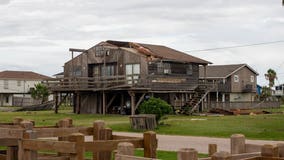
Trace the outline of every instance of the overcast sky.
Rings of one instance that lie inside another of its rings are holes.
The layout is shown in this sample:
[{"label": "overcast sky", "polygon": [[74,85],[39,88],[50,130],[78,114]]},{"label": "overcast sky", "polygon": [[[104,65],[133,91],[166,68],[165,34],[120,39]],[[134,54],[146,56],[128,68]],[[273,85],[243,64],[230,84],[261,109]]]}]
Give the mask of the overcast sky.
[{"label": "overcast sky", "polygon": [[[71,58],[68,48],[78,48],[87,49],[103,40],[121,40],[165,45],[181,51],[188,51],[220,47],[232,46],[284,40],[284,8],[281,4],[281,0],[155,0],[125,0],[121,1],[115,0],[0,0],[0,70],[29,70],[50,76],[62,71],[64,63]],[[259,72],[258,82],[262,85],[267,84],[263,75],[270,68],[276,70],[279,78],[276,84],[284,82],[284,42],[272,44],[229,49],[198,52],[186,52],[192,55],[199,57],[217,64],[229,64],[246,63]]]}]

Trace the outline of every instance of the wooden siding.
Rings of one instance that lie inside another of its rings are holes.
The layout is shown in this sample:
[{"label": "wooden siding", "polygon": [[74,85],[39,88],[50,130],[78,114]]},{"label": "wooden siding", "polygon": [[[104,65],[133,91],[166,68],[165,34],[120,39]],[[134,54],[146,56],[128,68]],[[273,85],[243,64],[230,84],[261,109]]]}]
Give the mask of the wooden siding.
[{"label": "wooden siding", "polygon": [[[242,92],[256,92],[256,85],[257,83],[256,74],[250,70],[246,67],[243,67],[242,69],[235,73],[230,77],[232,78],[227,80],[231,82],[231,92],[239,93]],[[237,75],[239,76],[239,82],[235,82],[234,80],[234,76]],[[251,82],[251,76],[253,76],[254,82]]]}]

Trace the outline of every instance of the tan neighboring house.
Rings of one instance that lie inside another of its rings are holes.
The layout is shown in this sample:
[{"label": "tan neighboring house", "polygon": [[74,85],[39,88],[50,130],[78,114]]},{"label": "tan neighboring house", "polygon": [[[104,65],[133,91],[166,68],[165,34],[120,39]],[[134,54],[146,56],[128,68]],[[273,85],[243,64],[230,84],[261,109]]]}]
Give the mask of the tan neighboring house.
[{"label": "tan neighboring house", "polygon": [[39,102],[32,99],[29,93],[30,89],[34,87],[35,84],[40,83],[45,79],[50,78],[50,77],[36,73],[29,71],[4,71],[0,72],[0,106],[22,106],[31,105]]},{"label": "tan neighboring house", "polygon": [[[211,102],[251,102],[255,100],[256,94],[257,79],[258,73],[252,68],[246,64],[233,64],[231,65],[213,65],[207,66],[206,80],[209,82],[213,82],[215,85],[210,94],[210,98]],[[204,80],[204,71],[201,65],[199,74],[201,80]]]}]

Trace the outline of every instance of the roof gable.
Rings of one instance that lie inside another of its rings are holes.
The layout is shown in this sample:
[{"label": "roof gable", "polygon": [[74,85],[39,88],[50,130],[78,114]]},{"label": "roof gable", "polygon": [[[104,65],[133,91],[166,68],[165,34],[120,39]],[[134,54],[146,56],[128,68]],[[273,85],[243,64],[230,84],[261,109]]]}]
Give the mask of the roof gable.
[{"label": "roof gable", "polygon": [[33,72],[29,71],[3,71],[1,72],[0,73],[0,79],[9,79],[26,80],[41,80],[50,78],[50,77],[43,75]]},{"label": "roof gable", "polygon": [[[259,74],[247,64],[233,64],[231,65],[215,65],[207,66],[206,77],[206,78],[217,79],[223,78],[227,78],[240,70],[245,67],[246,67],[257,75]],[[202,66],[200,66],[199,71],[200,78],[204,78],[204,67]]]}]

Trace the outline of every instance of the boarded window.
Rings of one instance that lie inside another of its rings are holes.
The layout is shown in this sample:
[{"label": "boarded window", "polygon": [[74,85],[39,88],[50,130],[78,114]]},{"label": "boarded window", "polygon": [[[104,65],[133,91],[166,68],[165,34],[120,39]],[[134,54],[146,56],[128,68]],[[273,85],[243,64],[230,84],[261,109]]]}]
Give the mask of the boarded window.
[{"label": "boarded window", "polygon": [[9,89],[9,81],[8,80],[4,80],[4,89]]}]

